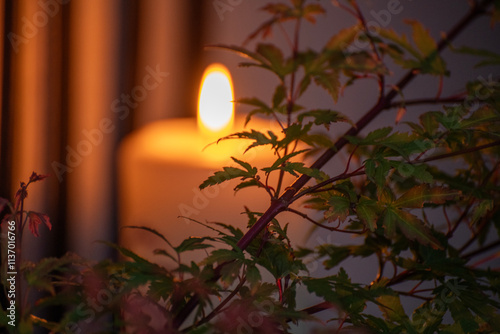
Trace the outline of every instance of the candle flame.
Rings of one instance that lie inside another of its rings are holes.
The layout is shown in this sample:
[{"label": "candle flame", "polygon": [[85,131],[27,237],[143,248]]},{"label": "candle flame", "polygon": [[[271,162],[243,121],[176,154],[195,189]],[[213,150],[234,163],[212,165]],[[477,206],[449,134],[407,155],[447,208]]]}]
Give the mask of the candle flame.
[{"label": "candle flame", "polygon": [[234,121],[234,102],[233,87],[230,73],[224,65],[218,64],[212,64],[204,72],[200,88],[198,103],[198,126],[204,132],[221,134],[227,130],[231,129]]}]

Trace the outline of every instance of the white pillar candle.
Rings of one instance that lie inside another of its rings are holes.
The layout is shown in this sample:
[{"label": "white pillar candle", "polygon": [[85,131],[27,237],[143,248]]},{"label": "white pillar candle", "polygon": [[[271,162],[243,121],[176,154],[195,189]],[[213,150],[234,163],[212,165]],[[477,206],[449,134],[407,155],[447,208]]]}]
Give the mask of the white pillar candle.
[{"label": "white pillar candle", "polygon": [[[206,147],[210,142],[208,137],[199,131],[194,117],[161,121],[150,124],[125,139],[119,152],[120,180],[120,226],[134,225],[151,227],[163,234],[175,246],[190,236],[215,235],[212,231],[181,216],[204,222],[221,222],[246,230],[247,217],[243,214],[245,205],[254,211],[264,211],[271,201],[263,189],[251,188],[243,189],[235,195],[232,189],[238,181],[230,181],[200,190],[199,186],[205,179],[224,166],[239,166],[230,159],[231,155],[259,167],[272,165],[272,155],[269,148],[257,148],[241,154],[251,142],[243,140],[228,140]],[[120,243],[146,257],[150,257],[155,248],[169,248],[159,238],[143,231],[124,229],[120,230]],[[252,127],[260,129],[269,128],[269,121],[251,121]],[[243,131],[242,119],[236,118],[234,131]]]},{"label": "white pillar candle", "polygon": [[[234,119],[232,102],[233,98],[231,92],[220,97],[229,106],[231,117],[221,116],[226,119],[228,125],[200,125],[195,118],[184,118],[164,120],[149,124],[127,137],[122,144],[119,153],[119,182],[120,226],[144,226],[152,228],[163,234],[175,246],[190,236],[214,235],[214,232],[192,221],[191,219],[203,222],[222,222],[245,230],[248,219],[243,213],[246,205],[252,211],[265,211],[271,201],[263,189],[251,188],[242,190],[235,196],[233,189],[238,181],[230,181],[200,190],[199,185],[217,170],[221,170],[223,166],[238,166],[230,158],[235,157],[258,167],[271,166],[274,157],[269,147],[261,147],[250,150],[244,154],[245,148],[252,143],[247,140],[226,140],[209,145],[224,135],[245,130],[243,117]],[[154,248],[169,248],[160,238],[144,231],[128,229],[120,229],[120,243],[141,255],[150,258]],[[213,98],[220,92],[202,89],[200,95],[200,102],[209,99],[212,107],[220,102]],[[263,131],[271,128],[271,122],[254,119],[250,122],[249,127]],[[218,105],[212,112],[223,110],[225,106]],[[211,66],[206,73],[213,71]],[[200,112],[205,109],[199,105]]]}]

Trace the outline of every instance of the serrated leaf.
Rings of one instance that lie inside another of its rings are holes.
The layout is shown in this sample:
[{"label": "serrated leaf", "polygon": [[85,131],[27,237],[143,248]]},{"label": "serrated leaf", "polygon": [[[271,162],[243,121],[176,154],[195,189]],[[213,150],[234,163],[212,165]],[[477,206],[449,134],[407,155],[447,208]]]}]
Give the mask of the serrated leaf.
[{"label": "serrated leaf", "polygon": [[347,218],[349,216],[351,204],[350,200],[347,197],[334,195],[328,199],[328,203],[330,207],[325,213],[325,218],[329,221],[334,221],[338,220],[343,223]]},{"label": "serrated leaf", "polygon": [[345,50],[348,46],[354,42],[358,34],[361,30],[361,25],[355,25],[350,27],[340,30],[337,34],[333,35],[327,43],[324,48],[327,50],[341,50],[339,51]]},{"label": "serrated leaf", "polygon": [[256,167],[252,167],[249,163],[245,162],[234,157],[231,157],[232,160],[241,166],[246,169],[246,170],[250,175],[255,176],[257,172],[257,168]]},{"label": "serrated leaf", "polygon": [[450,189],[442,187],[432,187],[432,188],[428,185],[418,185],[409,190],[396,200],[393,204],[393,206],[401,208],[422,208],[425,203],[442,204],[449,200],[454,199],[461,195],[460,191]]},{"label": "serrated leaf", "polygon": [[278,138],[271,130],[267,131],[267,135],[259,131],[252,129],[250,132],[246,131],[235,133],[219,139],[218,141],[233,139],[247,139],[255,141],[246,148],[244,152],[245,152],[254,147],[266,145],[271,145],[274,149],[278,144]]},{"label": "serrated leaf", "polygon": [[204,249],[208,248],[213,247],[212,245],[203,243],[207,240],[211,240],[213,241],[214,239],[210,237],[189,237],[189,238],[182,241],[180,245],[174,248],[177,253],[183,253],[183,252],[195,250],[200,249]]},{"label": "serrated leaf", "polygon": [[415,216],[408,212],[399,209],[391,208],[387,208],[384,221],[384,226],[389,234],[394,234],[396,225],[404,235],[410,240],[416,241],[424,245],[428,245],[436,249],[440,249],[443,247],[440,243],[432,234],[429,228],[425,224],[425,223]]},{"label": "serrated leaf", "polygon": [[336,103],[338,100],[339,94],[339,90],[341,86],[339,74],[338,70],[332,70],[328,71],[325,71],[314,73],[313,78],[314,82],[319,86],[325,89]]},{"label": "serrated leaf", "polygon": [[324,125],[328,130],[330,124],[338,122],[348,122],[352,125],[352,121],[347,118],[346,116],[339,112],[333,110],[327,109],[315,109],[305,112],[301,113],[297,118],[299,122],[303,122],[303,119],[307,117],[313,117],[315,125]]},{"label": "serrated leaf", "polygon": [[327,245],[322,245],[318,246],[318,255],[322,256],[328,256],[328,259],[323,262],[324,267],[328,270],[333,268],[349,257],[352,253],[350,247],[346,246],[336,246],[329,244],[325,244]]},{"label": "serrated leaf", "polygon": [[405,20],[405,22],[412,26],[412,37],[415,44],[421,55],[428,56],[435,52],[436,52],[436,43],[434,39],[430,35],[429,30],[424,27],[421,23],[415,20]]},{"label": "serrated leaf", "polygon": [[430,111],[432,112],[427,112],[419,116],[419,119],[420,123],[428,134],[432,136],[435,134],[438,129],[439,125],[438,118],[437,120],[437,115],[442,114],[441,112],[436,112]]},{"label": "serrated leaf", "polygon": [[254,187],[262,187],[262,185],[259,181],[255,179],[253,179],[246,181],[242,182],[237,185],[236,185],[234,189],[235,193],[245,188]]},{"label": "serrated leaf", "polygon": [[316,19],[315,16],[322,14],[326,12],[324,8],[321,5],[317,4],[310,4],[306,6],[305,6],[302,12],[303,17],[308,21],[312,23],[316,23]]},{"label": "serrated leaf", "polygon": [[489,200],[481,200],[479,204],[475,207],[472,213],[472,223],[476,222],[481,218],[486,215],[489,211],[493,209],[494,205],[494,201],[491,199],[487,199]]},{"label": "serrated leaf", "polygon": [[168,241],[165,236],[156,230],[150,227],[144,226],[124,226],[121,228],[128,229],[126,228],[133,229],[138,229],[146,231],[151,233],[157,236],[164,241],[172,248],[174,248],[172,244]]},{"label": "serrated leaf", "polygon": [[278,108],[281,103],[282,103],[286,96],[286,89],[284,85],[278,85],[276,88],[276,89],[273,96],[273,108]]},{"label": "serrated leaf", "polygon": [[212,253],[207,257],[203,260],[203,264],[208,264],[208,265],[216,263],[220,264],[226,262],[237,260],[244,260],[244,256],[242,252],[240,251],[231,250],[227,249],[219,249],[212,251]]},{"label": "serrated leaf", "polygon": [[156,255],[160,255],[165,256],[170,258],[176,262],[179,261],[164,249],[156,249],[152,252]]},{"label": "serrated leaf", "polygon": [[403,35],[398,35],[396,31],[392,29],[380,29],[378,32],[380,36],[389,40],[393,42],[398,46],[404,49],[417,58],[420,56],[419,52],[410,44],[406,35],[402,34]]},{"label": "serrated leaf", "polygon": [[278,159],[274,162],[272,166],[264,168],[261,169],[267,173],[265,174],[268,174],[273,171],[279,169],[279,167],[289,160],[293,157],[306,152],[309,151],[306,149],[304,150],[300,150],[286,155]]},{"label": "serrated leaf", "polygon": [[381,304],[379,307],[383,314],[385,319],[393,322],[402,323],[409,321],[409,319],[405,312],[400,300],[400,297],[396,295],[384,295],[377,298],[377,301]]},{"label": "serrated leaf", "polygon": [[473,315],[470,311],[459,299],[453,298],[453,300],[449,303],[448,307],[455,322],[458,323],[464,332],[465,333],[472,333],[478,331],[479,327]]},{"label": "serrated leaf", "polygon": [[367,226],[369,230],[373,232],[376,228],[376,223],[379,215],[380,209],[376,201],[370,199],[366,197],[362,196],[356,206],[356,212],[361,221]]},{"label": "serrated leaf", "polygon": [[375,130],[371,132],[364,138],[355,137],[351,136],[346,136],[346,137],[352,144],[357,145],[373,145],[377,143],[381,140],[387,137],[392,131],[392,127],[384,127]]},{"label": "serrated leaf", "polygon": [[493,122],[500,121],[500,114],[496,111],[490,106],[483,106],[475,111],[469,118],[465,119],[460,122],[460,128],[465,129],[470,128],[484,124],[487,124]]},{"label": "serrated leaf", "polygon": [[270,69],[281,78],[282,78],[286,75],[288,71],[284,66],[284,60],[282,52],[279,48],[272,44],[260,43],[257,47],[257,53],[267,60],[267,65],[268,63]]},{"label": "serrated leaf", "polygon": [[261,64],[263,64],[266,62],[264,58],[260,55],[240,46],[230,45],[215,44],[213,45],[209,45],[205,47],[209,49],[211,48],[220,49],[228,51],[234,52],[244,57],[246,57],[254,60]]},{"label": "serrated leaf", "polygon": [[223,171],[215,172],[213,176],[211,176],[200,185],[199,188],[201,190],[207,187],[219,184],[232,179],[239,178],[251,178],[255,176],[248,172],[238,168],[232,167],[223,167]]},{"label": "serrated leaf", "polygon": [[489,50],[483,49],[473,48],[464,46],[458,49],[453,50],[460,53],[462,53],[477,56],[485,58],[484,60],[475,65],[475,69],[483,66],[494,65],[500,65],[500,54],[494,52]]},{"label": "serrated leaf", "polygon": [[249,265],[246,269],[246,278],[248,281],[252,286],[258,284],[262,279],[261,275],[257,266],[253,265]]},{"label": "serrated leaf", "polygon": [[297,172],[303,174],[316,179],[322,179],[323,175],[321,171],[317,169],[306,167],[303,163],[295,162],[287,162],[284,166],[279,169],[281,169],[295,176],[299,176],[295,173]]},{"label": "serrated leaf", "polygon": [[285,129],[285,137],[281,140],[279,141],[278,146],[282,148],[286,147],[287,146],[291,143],[295,141],[300,140],[303,136],[307,136],[312,126],[312,123],[304,124],[294,123]]}]

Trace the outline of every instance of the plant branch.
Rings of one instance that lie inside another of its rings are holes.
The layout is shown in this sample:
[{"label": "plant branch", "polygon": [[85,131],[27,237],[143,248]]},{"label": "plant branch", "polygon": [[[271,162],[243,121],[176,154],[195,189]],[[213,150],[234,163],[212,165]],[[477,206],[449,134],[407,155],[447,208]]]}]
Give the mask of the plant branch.
[{"label": "plant branch", "polygon": [[416,99],[404,101],[397,101],[392,103],[388,105],[387,109],[395,108],[403,106],[417,105],[428,104],[451,103],[457,103],[462,102],[464,101],[464,97],[460,95],[454,95],[456,96],[452,96],[444,98],[426,98]]},{"label": "plant branch", "polygon": [[[348,143],[347,136],[355,136],[363,129],[390,104],[397,94],[413,80],[417,76],[417,71],[411,70],[397,83],[396,87],[391,90],[374,106],[352,127],[341,137],[337,141],[332,148],[326,150],[311,166],[312,169],[320,169],[344,147]],[[286,209],[291,200],[294,196],[312,177],[303,174],[286,190],[280,198],[272,202],[268,209],[240,240],[236,245],[243,251],[268,223],[279,213]],[[446,37],[440,40],[437,46],[437,53],[441,52],[449,42],[450,42],[461,32],[479,15],[484,12],[484,7],[492,3],[493,0],[486,0],[482,2],[482,6],[475,7],[458,22],[446,35]]]},{"label": "plant branch", "polygon": [[478,249],[465,254],[461,256],[464,259],[469,259],[476,256],[480,255],[483,253],[500,246],[500,240],[498,240],[496,241],[491,243],[485,246]]},{"label": "plant branch", "polygon": [[[417,75],[419,71],[410,70],[390,91],[380,98],[378,102],[352,127],[341,137],[340,137],[332,147],[328,149],[310,166],[313,169],[320,169],[336,155],[348,142],[345,136],[355,136],[369,124],[384,110],[390,105],[399,92],[409,84]],[[301,175],[278,199],[272,200],[270,206],[258,220],[238,242],[236,246],[241,250],[245,250],[267,225],[274,218],[281,212],[285,211],[297,192],[305,186],[312,177],[305,175]],[[441,39],[437,45],[436,53],[440,53],[444,48],[476,18],[485,11],[487,6],[491,4],[494,0],[483,0],[480,5],[474,7]],[[181,325],[197,305],[196,297],[193,297],[183,308],[174,319],[174,325],[177,329]]]},{"label": "plant branch", "polygon": [[192,326],[186,328],[181,332],[188,332],[196,327],[204,324],[208,322],[216,316],[218,315],[219,311],[221,311],[228,302],[238,293],[245,283],[247,278],[243,277],[239,283],[231,293],[215,308],[205,317],[199,321],[199,322]]},{"label": "plant branch", "polygon": [[353,234],[362,234],[366,231],[352,231],[340,229],[338,227],[334,227],[326,226],[316,221],[308,216],[308,215],[296,210],[291,208],[287,208],[286,211],[291,212],[307,220],[317,226],[324,229],[337,232]]},{"label": "plant branch", "polygon": [[474,147],[463,149],[459,151],[447,153],[430,157],[429,157],[425,159],[415,161],[415,163],[423,163],[438,160],[456,156],[464,155],[465,154],[470,153],[500,145],[500,140]]}]

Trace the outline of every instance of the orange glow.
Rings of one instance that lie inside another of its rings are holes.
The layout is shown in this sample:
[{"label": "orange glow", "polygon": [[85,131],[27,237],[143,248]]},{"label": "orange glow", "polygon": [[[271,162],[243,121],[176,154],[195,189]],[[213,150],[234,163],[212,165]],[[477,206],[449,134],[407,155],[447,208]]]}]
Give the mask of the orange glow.
[{"label": "orange glow", "polygon": [[201,83],[198,104],[198,126],[204,133],[208,133],[212,135],[224,135],[232,128],[234,120],[234,101],[233,87],[230,73],[224,65],[218,64],[211,64],[205,71]]}]

